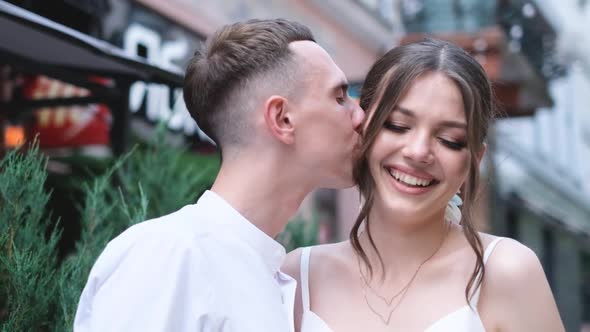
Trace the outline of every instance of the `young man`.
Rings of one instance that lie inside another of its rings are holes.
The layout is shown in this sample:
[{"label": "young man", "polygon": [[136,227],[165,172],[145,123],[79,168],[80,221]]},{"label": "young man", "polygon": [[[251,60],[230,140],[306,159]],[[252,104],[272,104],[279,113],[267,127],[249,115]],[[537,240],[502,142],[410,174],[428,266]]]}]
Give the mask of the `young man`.
[{"label": "young man", "polygon": [[197,203],[166,216],[138,224],[111,241],[94,265],[79,303],[74,329],[79,332],[92,331],[201,331],[280,332],[293,330],[292,316],[295,290],[295,281],[278,270],[285,256],[285,249],[273,239],[281,231],[307,194],[318,187],[343,188],[352,186],[352,161],[358,138],[357,130],[363,118],[363,112],[348,96],[346,78],[327,53],[315,42],[309,29],[298,23],[277,19],[242,22],[223,27],[209,38],[203,50],[195,54],[186,71],[184,95],[188,109],[204,131],[215,140],[221,151],[222,162],[220,171],[211,190],[204,193]]}]

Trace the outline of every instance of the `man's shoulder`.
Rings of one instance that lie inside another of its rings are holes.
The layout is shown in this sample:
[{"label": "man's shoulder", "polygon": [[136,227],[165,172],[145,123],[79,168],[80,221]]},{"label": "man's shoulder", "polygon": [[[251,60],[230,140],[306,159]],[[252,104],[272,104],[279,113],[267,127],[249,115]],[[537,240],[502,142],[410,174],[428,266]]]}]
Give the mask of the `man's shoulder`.
[{"label": "man's shoulder", "polygon": [[128,246],[140,242],[145,242],[155,244],[160,244],[167,242],[182,245],[190,241],[194,237],[198,237],[201,233],[206,233],[206,229],[200,225],[200,221],[195,211],[195,205],[187,205],[180,209],[164,216],[146,220],[136,224],[130,227],[109,242],[108,247]]},{"label": "man's shoulder", "polygon": [[114,265],[120,264],[124,261],[133,262],[148,260],[156,265],[160,257],[163,263],[167,262],[167,257],[190,256],[192,264],[198,264],[198,257],[203,255],[202,248],[213,245],[214,241],[211,240],[212,228],[206,226],[212,223],[205,220],[199,220],[195,205],[188,205],[167,215],[141,222],[130,227],[110,241],[105,248],[97,261],[97,265],[110,269]]}]

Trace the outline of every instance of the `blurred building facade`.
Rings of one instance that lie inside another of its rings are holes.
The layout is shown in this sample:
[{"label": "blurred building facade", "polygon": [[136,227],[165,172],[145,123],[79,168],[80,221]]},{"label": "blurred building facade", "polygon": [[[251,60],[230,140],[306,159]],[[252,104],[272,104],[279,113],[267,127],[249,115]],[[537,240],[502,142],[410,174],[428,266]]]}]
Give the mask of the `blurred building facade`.
[{"label": "blurred building facade", "polygon": [[[201,45],[209,34],[224,24],[251,18],[269,18],[282,17],[299,21],[309,26],[313,31],[318,41],[333,57],[352,83],[360,83],[371,64],[389,47],[400,22],[389,1],[330,1],[308,0],[295,1],[249,0],[198,1],[182,0],[159,1],[155,0],[88,0],[78,1],[66,0],[54,2],[27,0],[10,0],[9,2],[87,35],[106,41],[121,49],[130,56],[137,56],[152,64],[165,68],[183,70],[195,49]],[[158,120],[167,119],[170,132],[177,135],[176,140],[204,145],[211,143],[188,114],[179,89],[162,85],[138,82],[133,84],[128,91],[129,107],[132,114],[132,129],[140,135],[150,136],[150,129]]]},{"label": "blurred building facade", "polygon": [[557,300],[567,331],[578,331],[584,323],[587,329],[590,317],[590,183],[587,179],[590,174],[590,34],[590,4],[586,1],[563,1],[558,3],[544,0],[536,0],[534,10],[539,15],[543,15],[555,32],[554,55],[555,63],[542,66],[542,73],[546,77],[553,104],[549,107],[542,107],[532,116],[498,121],[496,128],[496,143],[494,156],[497,206],[500,211],[495,222],[497,231],[520,240],[535,250],[541,259]]}]

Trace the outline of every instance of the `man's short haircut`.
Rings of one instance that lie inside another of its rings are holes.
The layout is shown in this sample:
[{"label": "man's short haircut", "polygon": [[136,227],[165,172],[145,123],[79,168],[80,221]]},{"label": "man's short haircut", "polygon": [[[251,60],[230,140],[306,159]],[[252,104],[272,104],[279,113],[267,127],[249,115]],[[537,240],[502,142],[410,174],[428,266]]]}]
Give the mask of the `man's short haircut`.
[{"label": "man's short haircut", "polygon": [[194,54],[187,67],[184,88],[184,99],[189,112],[200,128],[222,148],[229,145],[242,143],[248,135],[245,131],[249,129],[250,118],[253,114],[247,109],[252,107],[251,101],[257,94],[269,92],[283,95],[291,93],[297,84],[295,77],[299,68],[293,65],[294,54],[288,47],[292,41],[315,41],[310,30],[302,24],[282,19],[260,20],[256,19],[224,26],[208,38],[204,46]]}]

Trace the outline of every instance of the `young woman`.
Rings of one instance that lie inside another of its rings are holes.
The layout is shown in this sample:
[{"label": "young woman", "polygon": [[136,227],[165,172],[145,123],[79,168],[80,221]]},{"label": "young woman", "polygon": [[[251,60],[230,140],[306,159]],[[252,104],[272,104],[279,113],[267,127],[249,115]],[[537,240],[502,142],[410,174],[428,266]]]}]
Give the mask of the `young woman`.
[{"label": "young woman", "polygon": [[538,258],[531,250],[514,240],[475,232],[473,216],[474,201],[478,192],[479,164],[484,154],[487,129],[494,111],[491,87],[483,69],[470,55],[451,43],[433,40],[425,41],[394,48],[376,62],[368,74],[361,95],[360,103],[367,113],[363,130],[363,140],[355,175],[362,197],[361,211],[351,232],[349,241],[297,250],[289,254],[284,270],[298,280],[295,320],[296,330],[303,332],[389,331],[452,332],[515,331],[555,332],[564,330],[555,302]]}]

